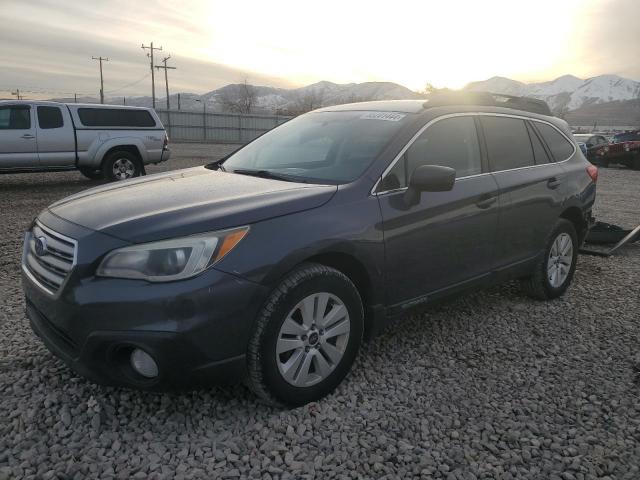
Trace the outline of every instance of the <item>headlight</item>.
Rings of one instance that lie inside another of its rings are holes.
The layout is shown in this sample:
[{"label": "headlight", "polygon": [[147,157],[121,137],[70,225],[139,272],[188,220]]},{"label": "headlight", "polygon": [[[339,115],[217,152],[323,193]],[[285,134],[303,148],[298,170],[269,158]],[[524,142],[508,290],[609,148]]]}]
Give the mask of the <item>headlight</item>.
[{"label": "headlight", "polygon": [[237,245],[249,231],[249,227],[242,227],[233,229],[174,239],[125,247],[110,252],[101,263],[96,272],[97,276],[136,279],[142,279],[153,282],[163,282],[183,279],[195,276],[219,261]]}]

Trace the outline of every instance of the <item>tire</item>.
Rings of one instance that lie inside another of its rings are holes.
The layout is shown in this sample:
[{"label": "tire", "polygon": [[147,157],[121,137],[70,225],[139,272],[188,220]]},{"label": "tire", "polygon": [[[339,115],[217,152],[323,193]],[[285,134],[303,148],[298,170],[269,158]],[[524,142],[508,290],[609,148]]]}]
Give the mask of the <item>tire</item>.
[{"label": "tire", "polygon": [[[332,392],[341,382],[349,371],[355,359],[361,343],[364,329],[364,315],[362,301],[356,288],[349,278],[337,270],[320,264],[307,263],[301,265],[287,275],[271,294],[258,315],[247,352],[248,387],[266,403],[276,406],[296,407],[319,399]],[[327,306],[322,316],[317,313],[323,303]],[[303,310],[305,304],[304,299],[311,313],[305,316]],[[316,328],[307,324],[317,322]],[[330,334],[342,332],[334,337]]]},{"label": "tire", "polygon": [[[571,282],[576,268],[579,245],[575,227],[571,222],[565,219],[559,219],[556,225],[547,239],[543,255],[537,261],[531,276],[521,280],[522,287],[526,294],[534,298],[542,300],[548,300],[556,298],[564,294]],[[555,257],[557,243],[568,239],[571,241],[570,252],[561,257]],[[572,260],[566,271],[567,258]],[[552,266],[552,261],[556,266]]]},{"label": "tire", "polygon": [[640,170],[640,154],[637,154],[632,160],[630,163],[630,167],[634,170]]},{"label": "tire", "polygon": [[99,170],[84,167],[80,167],[79,170],[80,171],[82,175],[91,180],[98,180],[103,178],[103,174],[102,170],[98,169]]},{"label": "tire", "polygon": [[142,172],[142,165],[137,156],[127,151],[114,151],[107,155],[102,164],[102,173],[105,179],[112,181],[117,181],[124,180],[140,176]]}]

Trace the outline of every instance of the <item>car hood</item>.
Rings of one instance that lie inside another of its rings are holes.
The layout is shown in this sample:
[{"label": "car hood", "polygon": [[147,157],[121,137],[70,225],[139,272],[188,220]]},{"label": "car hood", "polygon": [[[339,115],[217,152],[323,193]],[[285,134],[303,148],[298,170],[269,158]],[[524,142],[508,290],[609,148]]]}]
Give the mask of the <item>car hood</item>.
[{"label": "car hood", "polygon": [[249,224],[275,217],[319,207],[325,203],[334,195],[338,187],[331,185],[318,185],[288,182],[210,170],[204,167],[196,167],[93,188],[71,196],[53,204],[48,208],[51,213],[75,224],[134,243],[146,242]]}]

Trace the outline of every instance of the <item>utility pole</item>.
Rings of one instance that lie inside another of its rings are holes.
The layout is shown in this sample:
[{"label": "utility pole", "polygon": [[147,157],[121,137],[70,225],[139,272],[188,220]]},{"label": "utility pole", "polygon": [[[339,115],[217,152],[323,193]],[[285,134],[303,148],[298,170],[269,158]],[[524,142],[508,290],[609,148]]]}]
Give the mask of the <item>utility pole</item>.
[{"label": "utility pole", "polygon": [[178,106],[178,110],[182,109],[181,108],[181,100],[180,93],[178,93],[177,96]]},{"label": "utility pole", "polygon": [[77,93],[74,93],[74,103],[77,103]]},{"label": "utility pole", "polygon": [[155,68],[159,70],[164,68],[165,76],[166,98],[166,106],[168,112],[170,109],[169,88],[168,83],[168,73],[167,73],[169,69],[176,69],[176,67],[173,67],[167,66],[167,61],[172,57],[168,56],[163,58],[162,62],[164,66],[155,66]]},{"label": "utility pole", "polygon": [[99,62],[100,74],[100,103],[104,105],[104,98],[103,79],[103,73],[102,62],[105,61],[109,61],[109,59],[108,58],[104,58],[100,56],[101,57],[92,57],[93,60],[98,60]]},{"label": "utility pole", "polygon": [[158,48],[153,46],[153,42],[151,42],[149,46],[142,45],[142,50],[149,49],[149,53],[147,55],[150,59],[150,63],[152,82],[152,101],[153,107],[155,110],[155,102],[156,104],[155,95],[155,88],[154,65],[154,50],[162,51],[162,46]]},{"label": "utility pole", "polygon": [[21,100],[25,97],[24,96],[20,94],[20,90],[18,89],[17,88],[15,92],[11,92],[11,94],[17,97],[17,100]]}]

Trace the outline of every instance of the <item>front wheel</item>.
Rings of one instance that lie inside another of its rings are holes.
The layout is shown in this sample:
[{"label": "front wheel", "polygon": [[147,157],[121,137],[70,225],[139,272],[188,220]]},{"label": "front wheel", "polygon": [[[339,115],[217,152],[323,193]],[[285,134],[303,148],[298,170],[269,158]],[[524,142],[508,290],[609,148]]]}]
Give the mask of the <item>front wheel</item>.
[{"label": "front wheel", "polygon": [[259,314],[248,350],[248,387],[269,404],[276,405],[299,406],[321,398],[334,390],[348,373],[354,361],[362,341],[364,316],[361,298],[356,288],[349,278],[335,269],[320,264],[304,264],[288,275],[272,293]]},{"label": "front wheel", "polygon": [[560,219],[547,239],[545,250],[536,264],[531,276],[522,280],[522,285],[525,292],[533,298],[545,300],[557,298],[563,294],[571,283],[576,268],[578,249],[579,245],[575,228],[571,222],[565,219]]},{"label": "front wheel", "polygon": [[110,181],[116,181],[130,179],[141,175],[142,171],[142,165],[139,159],[134,155],[127,151],[116,151],[111,153],[103,160],[102,171],[104,178]]}]

